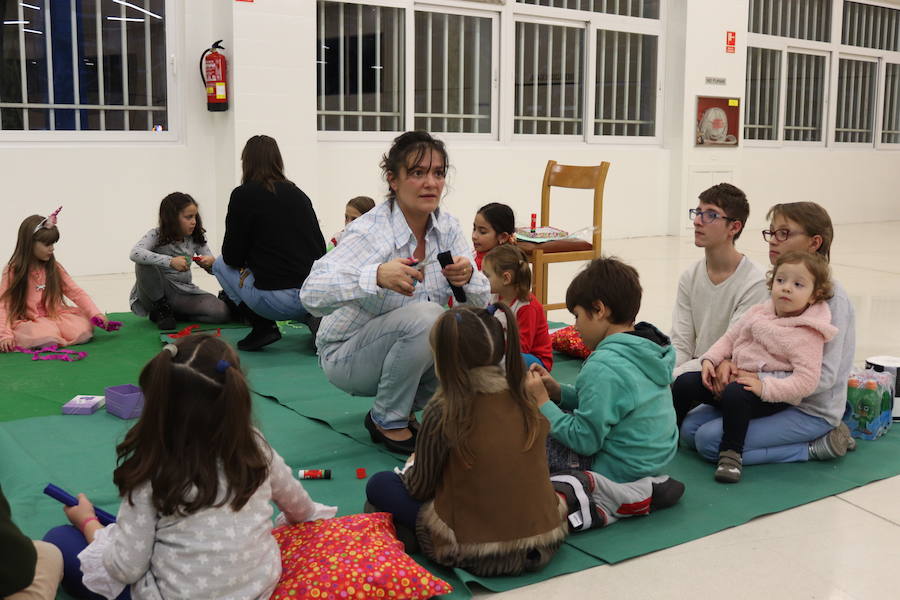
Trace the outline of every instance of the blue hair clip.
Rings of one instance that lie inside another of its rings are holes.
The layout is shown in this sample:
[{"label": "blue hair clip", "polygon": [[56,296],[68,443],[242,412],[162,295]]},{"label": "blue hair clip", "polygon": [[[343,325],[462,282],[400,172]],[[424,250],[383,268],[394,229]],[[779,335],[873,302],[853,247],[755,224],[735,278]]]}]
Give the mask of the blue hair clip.
[{"label": "blue hair clip", "polygon": [[233,365],[228,361],[223,359],[218,361],[216,365],[216,371],[220,373],[224,373],[228,368]]},{"label": "blue hair clip", "polygon": [[453,314],[458,324],[461,324],[462,318],[462,316],[460,312],[457,312]]},{"label": "blue hair clip", "polygon": [[490,315],[494,316],[496,311],[498,310],[498,305],[495,303],[494,303],[487,305],[486,310]]}]

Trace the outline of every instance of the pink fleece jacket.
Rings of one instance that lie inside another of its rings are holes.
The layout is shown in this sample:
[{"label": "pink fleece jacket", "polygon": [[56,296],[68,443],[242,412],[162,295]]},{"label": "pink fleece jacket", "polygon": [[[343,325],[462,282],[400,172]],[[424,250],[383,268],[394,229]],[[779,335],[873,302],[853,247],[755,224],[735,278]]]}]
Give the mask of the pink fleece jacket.
[{"label": "pink fleece jacket", "polygon": [[716,367],[724,360],[730,358],[739,369],[755,372],[792,372],[785,378],[767,377],[762,379],[763,385],[761,397],[766,402],[782,402],[796,405],[815,391],[820,377],[824,344],[837,334],[837,328],[831,324],[831,312],[826,302],[818,302],[807,308],[802,314],[792,317],[779,317],[774,313],[774,303],[770,300],[750,308],[704,355],[701,360],[711,360]]}]

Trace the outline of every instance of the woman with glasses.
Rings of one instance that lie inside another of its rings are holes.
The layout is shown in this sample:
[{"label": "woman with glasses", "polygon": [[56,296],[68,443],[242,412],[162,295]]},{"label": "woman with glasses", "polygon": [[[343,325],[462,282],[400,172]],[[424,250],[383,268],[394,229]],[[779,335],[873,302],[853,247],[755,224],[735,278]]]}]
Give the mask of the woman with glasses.
[{"label": "woman with glasses", "polygon": [[[743,457],[743,465],[766,463],[806,461],[812,459],[829,459],[842,456],[856,445],[845,429],[840,427],[846,403],[847,382],[855,352],[855,314],[846,290],[833,278],[834,296],[827,301],[831,314],[831,323],[839,331],[824,347],[821,375],[816,391],[798,405],[772,415],[751,420],[746,436]],[[829,261],[833,232],[832,220],[822,207],[812,202],[796,202],[774,205],[769,212],[770,227],[761,233],[769,245],[769,259],[773,265],[780,255],[793,251],[817,253]],[[681,438],[709,461],[716,461],[723,430],[720,410],[708,405],[702,405],[688,414],[681,427]],[[741,370],[740,375],[749,375]]]},{"label": "woman with glasses", "polygon": [[694,244],[704,250],[704,257],[684,272],[680,276],[671,334],[672,343],[676,350],[676,367],[674,373],[676,378],[684,373],[699,372],[701,368],[699,359],[749,307],[764,301],[767,297],[764,272],[760,267],[736,249],[735,242],[740,236],[748,218],[750,208],[745,193],[729,183],[719,183],[700,194],[698,207],[690,210],[689,215],[694,227]]}]

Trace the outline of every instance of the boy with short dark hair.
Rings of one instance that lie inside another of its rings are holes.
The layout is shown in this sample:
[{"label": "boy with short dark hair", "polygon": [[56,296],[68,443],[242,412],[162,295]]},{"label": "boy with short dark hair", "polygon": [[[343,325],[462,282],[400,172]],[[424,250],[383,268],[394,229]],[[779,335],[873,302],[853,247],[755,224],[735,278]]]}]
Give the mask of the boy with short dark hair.
[{"label": "boy with short dark hair", "polygon": [[767,299],[764,271],[735,248],[735,242],[742,233],[749,215],[750,208],[746,195],[739,188],[727,183],[720,183],[700,193],[698,206],[690,211],[694,227],[694,244],[704,249],[705,256],[682,274],[679,281],[671,334],[672,343],[676,351],[675,377],[687,372],[700,371],[700,358],[748,308]]},{"label": "boy with short dark hair", "polygon": [[[621,483],[659,475],[675,455],[678,438],[670,386],[676,353],[666,336],[650,323],[633,324],[640,307],[642,290],[636,269],[614,258],[601,258],[593,261],[571,282],[566,295],[567,308],[576,316],[575,326],[587,348],[594,350],[585,362],[574,385],[561,385],[538,365],[533,365],[526,381],[527,392],[550,422],[553,441],[581,456],[579,465]],[[553,463],[554,451],[548,447],[551,471],[572,468],[570,464]]]}]

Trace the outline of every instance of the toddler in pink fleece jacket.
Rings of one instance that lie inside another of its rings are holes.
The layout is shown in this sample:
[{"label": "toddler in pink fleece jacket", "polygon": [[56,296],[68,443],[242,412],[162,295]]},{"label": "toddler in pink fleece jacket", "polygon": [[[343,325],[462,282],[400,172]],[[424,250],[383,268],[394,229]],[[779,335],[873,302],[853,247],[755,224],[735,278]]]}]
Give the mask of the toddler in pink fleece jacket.
[{"label": "toddler in pink fleece jacket", "polygon": [[790,252],[778,258],[768,282],[772,300],[752,307],[702,356],[701,389],[691,398],[675,398],[676,411],[695,400],[720,407],[723,414],[723,434],[715,477],[718,481],[734,483],[740,480],[744,439],[751,419],[769,415],[799,403],[815,391],[820,377],[824,344],[838,332],[831,322],[830,309],[824,301],[832,295],[828,264],[819,255],[802,252]]}]

